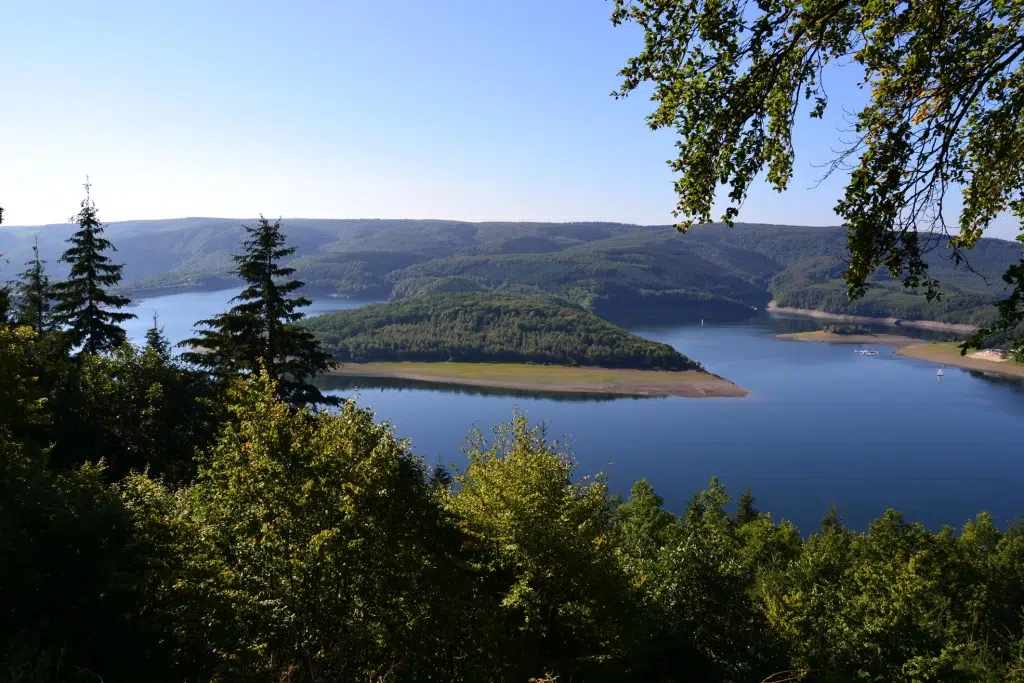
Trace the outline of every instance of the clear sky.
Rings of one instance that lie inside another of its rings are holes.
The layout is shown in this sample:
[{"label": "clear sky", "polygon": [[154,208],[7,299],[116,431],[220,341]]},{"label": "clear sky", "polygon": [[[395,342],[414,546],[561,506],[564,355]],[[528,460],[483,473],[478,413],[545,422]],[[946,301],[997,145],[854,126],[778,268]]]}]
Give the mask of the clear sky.
[{"label": "clear sky", "polygon": [[[612,27],[609,0],[93,0],[0,0],[0,199],[11,225],[61,222],[76,211],[87,172],[104,221],[195,216],[375,217],[480,220],[602,220],[647,223],[669,223],[675,202],[667,159],[674,155],[672,132],[650,132],[643,119],[652,107],[645,94],[617,101],[608,95],[618,84],[617,72],[642,43],[637,27]],[[763,185],[754,189],[740,217],[743,221],[821,225],[838,223],[831,209],[840,192],[842,177],[812,188],[843,124],[840,106],[857,107],[863,95],[852,86],[857,74],[839,72],[831,86],[834,114],[823,122],[806,120],[797,134],[797,172],[789,192],[781,196]],[[1007,224],[995,234],[1009,238],[1014,231]]]}]

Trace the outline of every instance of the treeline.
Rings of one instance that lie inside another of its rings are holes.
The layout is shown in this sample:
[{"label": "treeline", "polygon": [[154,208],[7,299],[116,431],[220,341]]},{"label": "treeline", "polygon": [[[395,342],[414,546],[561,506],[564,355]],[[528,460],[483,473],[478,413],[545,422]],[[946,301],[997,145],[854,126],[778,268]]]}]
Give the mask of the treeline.
[{"label": "treeline", "polygon": [[507,296],[496,294],[449,293],[434,295],[320,315],[305,322],[336,360],[344,362],[405,361],[519,362],[660,370],[683,370],[699,368],[698,364],[669,346],[633,335],[580,308],[535,296]]},{"label": "treeline", "polygon": [[[288,233],[297,252],[283,261],[314,292],[367,300],[398,299],[451,291],[493,291],[540,294],[567,299],[618,325],[668,324],[696,320],[733,320],[751,317],[772,298],[791,306],[826,308],[831,312],[974,323],[991,319],[994,308],[989,304],[1003,296],[1001,274],[1020,259],[1021,245],[1000,240],[981,240],[970,253],[971,270],[955,266],[942,246],[927,256],[930,276],[940,280],[946,298],[932,303],[892,282],[885,271],[873,280],[867,303],[850,302],[842,278],[846,246],[844,229],[761,225],[701,226],[682,236],[667,226],[636,226],[606,223],[470,223],[451,221],[375,220],[290,220]],[[115,223],[110,228],[126,261],[125,282],[133,286],[201,283],[229,276],[234,265],[230,254],[244,236],[236,222],[221,218]],[[0,233],[0,251],[7,251],[15,262],[27,258],[28,244],[15,233]],[[57,252],[59,225],[40,232],[43,255]]]},{"label": "treeline", "polygon": [[68,277],[51,285],[41,259],[29,262],[0,321],[0,677],[13,683],[233,681],[311,683],[326,681],[663,681],[667,682],[1024,681],[1024,528],[1000,529],[984,514],[960,530],[932,533],[889,511],[862,533],[845,528],[833,509],[809,537],[757,510],[748,490],[734,508],[716,480],[677,518],[644,481],[623,501],[602,480],[576,477],[572,459],[518,414],[489,440],[472,434],[460,468],[430,467],[372,413],[349,402],[323,409],[299,380],[326,361],[306,329],[294,325],[303,302],[283,260],[289,251],[278,224],[265,221],[247,230],[234,274],[249,284],[230,311],[205,323],[182,362],[154,323],[143,349],[124,342],[124,302],[105,291],[120,275],[91,202],[86,201],[67,251]]}]

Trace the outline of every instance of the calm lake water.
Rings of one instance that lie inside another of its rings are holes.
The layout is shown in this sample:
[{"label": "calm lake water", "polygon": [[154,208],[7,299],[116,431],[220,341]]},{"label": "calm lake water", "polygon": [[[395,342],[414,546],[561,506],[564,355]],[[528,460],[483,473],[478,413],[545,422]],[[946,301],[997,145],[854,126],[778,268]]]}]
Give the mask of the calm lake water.
[{"label": "calm lake water", "polygon": [[[744,399],[539,397],[395,383],[374,387],[338,383],[335,393],[350,395],[395,425],[398,434],[412,438],[414,450],[429,461],[463,464],[460,448],[469,429],[509,420],[515,407],[548,426],[549,437],[569,442],[583,474],[605,473],[612,490],[626,493],[636,479],[647,478],[673,511],[681,512],[692,495],[717,475],[735,497],[748,485],[756,496],[758,508],[795,522],[805,533],[813,530],[832,502],[846,524],[860,529],[890,506],[933,529],[945,524],[958,526],[985,509],[1002,525],[1024,514],[1024,457],[1024,384],[947,367],[940,382],[934,364],[893,356],[890,348],[878,346],[879,358],[853,354],[854,346],[778,341],[777,333],[817,328],[817,321],[765,317],[748,323],[635,330],[639,334],[669,344],[752,392]],[[235,291],[185,294],[142,301],[132,310],[141,317],[128,327],[131,338],[141,340],[155,310],[173,342],[187,337],[193,322],[223,310]],[[312,313],[356,307],[362,304],[333,299],[316,300]]]}]

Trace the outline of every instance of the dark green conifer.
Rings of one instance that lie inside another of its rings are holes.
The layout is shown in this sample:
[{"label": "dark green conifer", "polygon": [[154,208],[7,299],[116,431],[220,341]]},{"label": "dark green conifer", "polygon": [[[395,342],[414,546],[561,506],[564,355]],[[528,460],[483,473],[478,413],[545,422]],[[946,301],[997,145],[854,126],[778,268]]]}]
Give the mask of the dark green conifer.
[{"label": "dark green conifer", "polygon": [[64,253],[60,260],[71,265],[68,279],[53,285],[54,307],[57,322],[65,326],[71,345],[80,348],[82,353],[94,354],[111,350],[125,342],[126,334],[120,323],[137,316],[133,314],[118,311],[130,303],[130,299],[106,291],[121,282],[123,265],[113,263],[103,252],[116,250],[110,242],[102,237],[104,229],[98,218],[98,212],[89,195],[90,184],[86,182],[86,195],[79,212],[71,221],[78,223],[79,229],[67,240],[71,245]]},{"label": "dark green conifer", "polygon": [[171,350],[171,345],[165,335],[163,327],[159,326],[158,316],[154,311],[153,318],[153,325],[147,330],[145,338],[146,340],[145,348],[156,353],[165,361],[169,361],[172,357]]},{"label": "dark green conifer", "polygon": [[755,499],[749,486],[741,495],[737,505],[736,522],[742,525],[754,521],[758,518],[760,513],[754,506]]},{"label": "dark green conifer", "polygon": [[41,260],[39,253],[37,235],[33,249],[33,258],[25,262],[27,269],[18,275],[19,279],[15,289],[19,301],[16,315],[16,319],[19,324],[30,326],[38,333],[49,332],[53,327],[52,298],[51,285],[44,267],[45,261]]},{"label": "dark green conifer", "polygon": [[838,515],[835,503],[833,503],[826,514],[821,521],[821,528],[823,532],[830,530],[839,530],[843,528],[842,523]]},{"label": "dark green conifer", "polygon": [[296,324],[304,314],[296,310],[310,305],[310,300],[301,296],[288,296],[305,285],[302,281],[286,279],[294,273],[294,269],[280,266],[280,260],[294,253],[296,247],[288,247],[279,220],[272,223],[261,216],[259,226],[245,227],[249,237],[243,244],[244,253],[233,257],[237,265],[234,272],[248,284],[240,294],[232,299],[233,307],[227,312],[196,324],[205,327],[195,337],[180,344],[190,349],[182,356],[188,361],[206,369],[222,379],[259,373],[261,364],[276,383],[282,399],[295,407],[315,403],[337,403],[324,395],[308,381],[332,365],[330,354],[323,351],[316,337],[306,328]]}]

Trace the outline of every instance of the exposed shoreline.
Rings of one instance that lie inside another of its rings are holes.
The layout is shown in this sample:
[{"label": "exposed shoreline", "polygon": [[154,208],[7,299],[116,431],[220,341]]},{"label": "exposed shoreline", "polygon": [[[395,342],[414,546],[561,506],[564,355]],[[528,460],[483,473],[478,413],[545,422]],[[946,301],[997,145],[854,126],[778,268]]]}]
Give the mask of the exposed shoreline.
[{"label": "exposed shoreline", "polygon": [[768,312],[784,315],[789,315],[814,318],[839,322],[883,325],[897,327],[910,327],[922,329],[951,332],[961,334],[973,334],[979,329],[975,326],[964,324],[947,323],[936,321],[914,320],[908,320],[892,318],[882,318],[830,313],[812,309],[804,309],[778,306],[775,301],[770,301],[766,307]]},{"label": "exposed shoreline", "polygon": [[942,365],[947,365],[1011,378],[1024,379],[1024,364],[1006,360],[999,361],[986,358],[987,351],[974,352],[965,356],[961,355],[958,344],[948,342],[924,343],[919,339],[897,335],[875,334],[840,335],[819,330],[819,331],[776,335],[777,339],[797,341],[844,344],[876,344],[893,346],[895,355],[929,362]]},{"label": "exposed shoreline", "polygon": [[994,361],[970,355],[962,356],[957,345],[945,343],[932,343],[930,344],[919,344],[898,348],[893,352],[897,355],[938,364],[947,365],[1018,379],[1024,379],[1024,364],[1011,361]]},{"label": "exposed shoreline", "polygon": [[626,396],[674,396],[694,398],[727,397],[745,397],[748,391],[719,376],[699,370],[692,370],[680,372],[502,363],[394,362],[384,363],[347,364],[324,374],[340,376],[391,378],[469,386],[579,394],[608,394]]},{"label": "exposed shoreline", "polygon": [[777,339],[786,340],[816,342],[838,344],[881,344],[899,347],[913,345],[921,345],[923,340],[899,335],[879,334],[838,334],[821,330],[806,332],[791,333],[775,335]]}]

